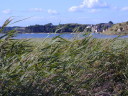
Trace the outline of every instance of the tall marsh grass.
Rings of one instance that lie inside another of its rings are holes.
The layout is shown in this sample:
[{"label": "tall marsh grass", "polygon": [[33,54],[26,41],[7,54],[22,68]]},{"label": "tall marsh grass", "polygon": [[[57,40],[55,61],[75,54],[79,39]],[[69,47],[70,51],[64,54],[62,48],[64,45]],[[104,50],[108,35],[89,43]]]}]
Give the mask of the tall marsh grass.
[{"label": "tall marsh grass", "polygon": [[[14,30],[7,32],[4,36],[0,36],[0,91],[0,95],[5,96],[63,96],[128,96],[128,44],[127,39],[118,40],[118,38],[110,39],[95,39],[90,37],[86,37],[82,39],[76,39],[70,40],[62,38],[58,36],[50,40],[45,39],[45,42],[43,41],[39,43],[29,43],[32,41],[22,40],[15,40],[11,39],[15,32]],[[9,18],[2,27],[1,31],[11,22]]]}]

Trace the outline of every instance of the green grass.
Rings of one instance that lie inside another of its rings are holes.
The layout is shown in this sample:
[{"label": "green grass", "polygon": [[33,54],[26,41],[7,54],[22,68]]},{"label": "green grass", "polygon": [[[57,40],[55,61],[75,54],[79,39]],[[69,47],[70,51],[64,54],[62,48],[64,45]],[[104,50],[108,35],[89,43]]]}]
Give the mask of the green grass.
[{"label": "green grass", "polygon": [[[116,38],[112,39],[96,39],[88,37],[81,39],[74,39],[70,40],[58,37],[51,39],[35,39],[25,40],[27,39],[19,40],[11,40],[8,36],[4,39],[0,39],[0,95],[5,96],[39,96],[37,95],[45,96],[98,96],[108,94],[111,96],[128,96],[128,44],[127,39],[120,39]],[[11,34],[14,32],[10,32],[7,34]]]}]

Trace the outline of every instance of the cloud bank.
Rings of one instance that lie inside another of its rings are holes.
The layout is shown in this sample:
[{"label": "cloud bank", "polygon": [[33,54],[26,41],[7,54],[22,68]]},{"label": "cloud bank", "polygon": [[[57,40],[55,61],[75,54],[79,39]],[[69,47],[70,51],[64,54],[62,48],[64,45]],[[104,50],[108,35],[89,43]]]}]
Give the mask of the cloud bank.
[{"label": "cloud bank", "polygon": [[108,8],[109,6],[107,3],[100,0],[83,0],[83,1],[80,5],[76,6],[73,6],[69,8],[69,11],[72,12],[79,11],[85,8],[93,9],[104,8]]},{"label": "cloud bank", "polygon": [[54,15],[59,13],[55,10],[50,9],[49,8],[48,13]]},{"label": "cloud bank", "polygon": [[44,10],[41,8],[32,8],[28,10],[31,10],[29,11],[38,12],[42,12]]},{"label": "cloud bank", "polygon": [[5,14],[9,14],[13,11],[10,9],[6,9],[1,12]]},{"label": "cloud bank", "polygon": [[123,11],[128,11],[128,7],[124,7],[120,9]]}]

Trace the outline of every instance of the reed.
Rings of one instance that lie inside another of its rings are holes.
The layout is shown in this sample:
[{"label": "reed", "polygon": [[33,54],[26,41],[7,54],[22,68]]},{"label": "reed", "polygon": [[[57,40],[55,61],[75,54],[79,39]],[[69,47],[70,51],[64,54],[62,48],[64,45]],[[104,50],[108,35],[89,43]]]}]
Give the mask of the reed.
[{"label": "reed", "polygon": [[[76,39],[70,40],[62,38],[58,36],[50,40],[45,39],[41,42],[35,42],[31,43],[30,44],[31,40],[16,40],[10,39],[14,36],[15,32],[14,30],[8,32],[3,36],[0,37],[0,91],[0,95],[5,96],[39,96],[37,95],[46,96],[107,96],[117,96],[119,95],[124,96],[128,96],[128,44],[127,39],[119,40],[118,38],[103,40],[105,39],[95,39],[91,37],[86,37],[82,39]],[[11,22],[9,18],[2,27],[1,31]]]}]

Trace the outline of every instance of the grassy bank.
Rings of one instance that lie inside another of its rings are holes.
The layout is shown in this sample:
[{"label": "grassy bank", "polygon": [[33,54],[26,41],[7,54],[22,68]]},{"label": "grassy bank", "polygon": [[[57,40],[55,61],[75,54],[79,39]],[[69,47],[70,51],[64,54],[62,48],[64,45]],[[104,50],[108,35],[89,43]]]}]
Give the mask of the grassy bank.
[{"label": "grassy bank", "polygon": [[128,22],[122,22],[124,23],[119,23],[115,24],[110,28],[107,30],[109,31],[103,32],[103,34],[112,35],[128,35]]},{"label": "grassy bank", "polygon": [[0,39],[0,95],[5,96],[39,96],[37,95],[46,96],[128,96],[128,44],[127,39],[118,40],[118,38],[110,39],[102,40],[104,39],[96,39],[89,37],[84,38],[79,40],[78,39],[70,40],[65,39],[60,37],[58,37],[51,39],[46,39],[16,40],[11,40],[10,37],[13,36],[12,32],[8,32],[12,35],[7,35],[4,39]]}]

